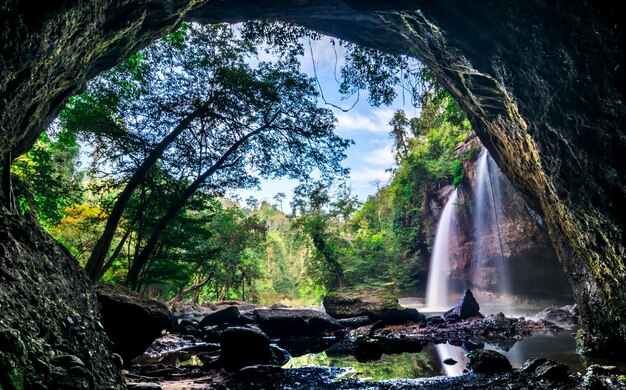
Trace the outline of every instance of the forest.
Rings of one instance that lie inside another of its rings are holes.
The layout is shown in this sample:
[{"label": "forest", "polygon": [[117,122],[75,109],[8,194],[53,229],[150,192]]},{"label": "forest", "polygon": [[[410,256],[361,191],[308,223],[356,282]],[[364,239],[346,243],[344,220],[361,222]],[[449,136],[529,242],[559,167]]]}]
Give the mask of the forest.
[{"label": "forest", "polygon": [[[18,179],[15,202],[21,213],[31,215],[78,259],[92,280],[118,284],[170,303],[190,299],[196,302],[238,299],[267,305],[278,301],[299,304],[319,304],[327,291],[343,286],[382,286],[400,295],[423,290],[432,237],[423,218],[424,194],[442,184],[456,185],[464,175],[458,148],[473,130],[464,112],[424,66],[406,57],[391,55],[335,40],[347,50],[341,73],[340,93],[350,96],[365,90],[372,106],[389,105],[400,87],[410,93],[412,103],[420,109],[420,116],[410,117],[400,110],[389,118],[388,131],[395,147],[391,181],[362,203],[351,192],[347,170],[340,165],[351,142],[333,133],[336,120],[332,112],[321,103],[315,80],[300,71],[305,39],[322,39],[308,30],[278,23],[251,22],[241,26],[183,24],[181,28],[91,81],[86,91],[70,100],[51,127],[40,136],[32,150],[14,161],[12,170]],[[256,186],[261,178],[289,177],[301,181],[290,205],[283,204],[285,193],[272,194],[274,202],[226,198],[228,191]],[[260,47],[275,54],[273,62],[257,60]]]}]

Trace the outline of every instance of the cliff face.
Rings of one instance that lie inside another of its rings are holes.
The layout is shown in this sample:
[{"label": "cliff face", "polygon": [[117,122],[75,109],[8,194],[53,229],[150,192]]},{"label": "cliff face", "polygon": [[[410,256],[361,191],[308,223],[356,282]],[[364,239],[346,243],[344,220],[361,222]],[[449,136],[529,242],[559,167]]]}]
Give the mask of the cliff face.
[{"label": "cliff face", "polygon": [[[512,294],[523,297],[552,299],[565,302],[571,298],[571,289],[548,234],[545,224],[541,217],[529,209],[521,195],[491,160],[487,164],[488,176],[480,178],[478,165],[482,146],[477,138],[473,138],[460,149],[459,156],[463,159],[464,177],[457,188],[459,195],[450,245],[452,262],[450,277],[452,288],[459,293],[470,287],[474,291]],[[451,186],[431,194],[427,202],[431,206],[427,208],[429,224],[436,224],[443,204],[447,201]],[[478,182],[483,179],[483,196],[479,195]],[[463,156],[472,156],[469,160]]]},{"label": "cliff face", "polygon": [[0,78],[0,156],[5,159],[25,151],[69,96],[82,88],[85,80],[124,58],[176,24],[183,17],[200,22],[245,20],[251,18],[272,17],[301,24],[332,35],[383,50],[415,56],[429,65],[469,112],[483,142],[507,177],[523,192],[530,206],[544,216],[552,241],[565,268],[582,316],[581,343],[591,351],[607,354],[621,352],[626,346],[626,266],[624,234],[626,209],[626,140],[623,129],[626,117],[624,101],[625,78],[623,22],[616,4],[580,0],[476,1],[444,1],[397,0],[385,2],[369,1],[300,0],[154,1],[56,0],[35,6],[24,0],[11,0],[0,6],[1,35]]}]

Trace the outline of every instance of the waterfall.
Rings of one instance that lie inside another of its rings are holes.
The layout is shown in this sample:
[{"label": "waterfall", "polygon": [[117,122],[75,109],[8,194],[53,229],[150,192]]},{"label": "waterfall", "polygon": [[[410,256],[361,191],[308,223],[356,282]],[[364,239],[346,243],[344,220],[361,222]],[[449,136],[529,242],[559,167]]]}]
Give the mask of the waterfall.
[{"label": "waterfall", "polygon": [[[475,287],[480,286],[480,282],[488,277],[485,273],[488,258],[494,259],[493,264],[496,270],[496,284],[498,291],[502,294],[508,293],[508,277],[504,260],[504,243],[500,225],[502,204],[501,181],[498,170],[486,149],[483,147],[477,163],[476,181],[474,185],[474,225],[475,229],[474,236],[475,247],[472,268],[472,283]],[[493,245],[488,248],[488,240],[493,240]]]},{"label": "waterfall", "polygon": [[427,284],[426,305],[430,310],[440,309],[444,310],[448,310],[450,305],[449,300],[448,277],[450,258],[449,246],[450,242],[452,225],[455,218],[457,196],[457,192],[455,189],[451,194],[444,208],[439,220],[432,253]]}]

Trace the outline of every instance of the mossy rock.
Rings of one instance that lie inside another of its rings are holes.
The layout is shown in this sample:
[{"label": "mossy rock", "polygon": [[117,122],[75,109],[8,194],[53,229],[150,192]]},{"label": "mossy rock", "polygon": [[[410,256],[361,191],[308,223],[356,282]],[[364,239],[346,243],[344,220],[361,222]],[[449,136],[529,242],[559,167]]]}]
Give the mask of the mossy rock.
[{"label": "mossy rock", "polygon": [[396,309],[402,309],[398,302],[398,298],[388,291],[380,288],[351,288],[342,288],[328,293],[324,299],[323,304],[326,311],[331,317],[339,319],[346,318],[375,315],[384,311]]}]

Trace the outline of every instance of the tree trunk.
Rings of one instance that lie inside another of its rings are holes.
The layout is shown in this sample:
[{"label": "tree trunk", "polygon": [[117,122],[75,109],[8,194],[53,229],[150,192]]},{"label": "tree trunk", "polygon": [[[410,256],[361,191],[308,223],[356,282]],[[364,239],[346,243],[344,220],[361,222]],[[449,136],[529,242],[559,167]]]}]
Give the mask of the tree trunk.
[{"label": "tree trunk", "polygon": [[131,223],[126,231],[124,235],[111,256],[109,258],[105,265],[101,269],[101,271],[97,274],[96,279],[92,282],[97,283],[101,279],[106,272],[113,264],[113,263],[123,248],[129,236],[136,221],[136,217]]},{"label": "tree trunk", "polygon": [[222,288],[218,298],[218,301],[223,301],[225,297],[229,287],[227,282],[225,282],[222,286]]},{"label": "tree trunk", "polygon": [[136,291],[138,277],[142,269],[146,265],[156,246],[159,240],[161,235],[167,227],[176,217],[185,204],[204,182],[210,176],[217,171],[225,167],[225,163],[232,154],[236,152],[239,147],[252,137],[269,128],[269,124],[261,127],[247,134],[232,145],[229,148],[213,165],[197,177],[170,208],[166,214],[159,222],[152,233],[141,253],[137,256],[130,269],[127,276],[127,286],[131,289]]},{"label": "tree trunk", "polygon": [[105,228],[94,248],[88,261],[85,267],[85,272],[92,281],[95,281],[100,273],[110,247],[117,228],[125,210],[126,206],[134,191],[142,182],[152,166],[158,161],[162,154],[181,133],[188,128],[193,120],[199,117],[200,112],[197,110],[187,116],[165,137],[161,141],[150,153],[131,177],[124,189],[117,199],[109,217]]},{"label": "tree trunk", "polygon": [[199,275],[196,276],[196,280],[194,284],[187,288],[180,291],[168,304],[171,310],[175,304],[182,301],[187,294],[194,293],[194,303],[199,303],[197,302],[200,293],[202,289],[205,285],[209,283],[213,276],[213,271],[202,281],[199,280]]}]

